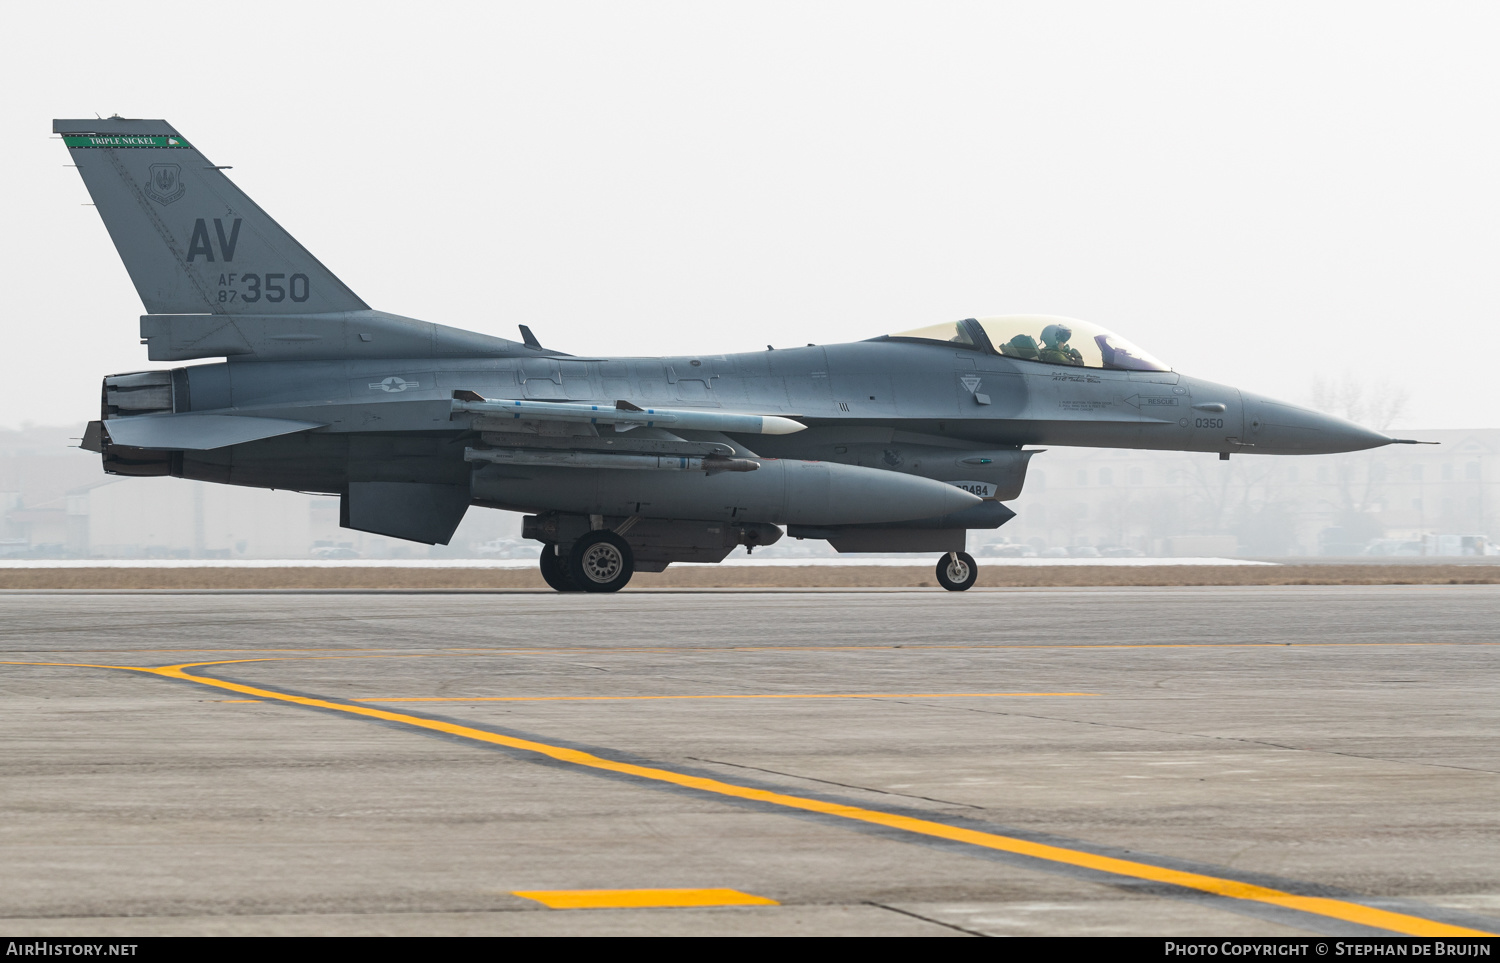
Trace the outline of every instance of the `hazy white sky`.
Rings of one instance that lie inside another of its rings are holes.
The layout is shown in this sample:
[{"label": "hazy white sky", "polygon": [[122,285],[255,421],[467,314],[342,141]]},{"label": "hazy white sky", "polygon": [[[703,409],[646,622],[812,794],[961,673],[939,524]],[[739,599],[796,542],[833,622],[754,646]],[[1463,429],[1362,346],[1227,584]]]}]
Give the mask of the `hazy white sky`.
[{"label": "hazy white sky", "polygon": [[152,3],[6,5],[0,16],[1,183],[9,186],[0,239],[5,375],[0,384],[0,424],[80,422],[96,416],[102,375],[150,367],[136,334],[141,305],[49,121],[56,116],[166,117],[375,308],[510,337],[527,322],[546,345],[581,354],[655,354],[850,340],[983,313],[1040,312],[1084,317],[1115,329],[1184,372],[1293,400],[1308,400],[1318,376],[1406,387],[1412,400],[1398,426],[1500,427],[1500,408],[1486,386],[1500,350],[1500,134],[1500,6],[1493,3],[706,3]]}]

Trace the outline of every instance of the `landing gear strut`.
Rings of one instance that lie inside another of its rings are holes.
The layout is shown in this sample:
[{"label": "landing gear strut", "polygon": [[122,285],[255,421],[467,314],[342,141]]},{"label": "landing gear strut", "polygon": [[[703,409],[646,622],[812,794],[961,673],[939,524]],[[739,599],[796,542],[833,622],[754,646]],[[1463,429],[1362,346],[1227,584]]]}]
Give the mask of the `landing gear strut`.
[{"label": "landing gear strut", "polygon": [[973,585],[977,579],[978,567],[971,555],[965,552],[950,552],[939,560],[936,567],[937,580],[942,587],[950,591],[965,591]]},{"label": "landing gear strut", "polygon": [[603,529],[589,532],[575,543],[568,557],[568,573],[573,583],[585,592],[615,592],[624,587],[633,575],[634,567],[633,552],[624,538],[613,532]]},{"label": "landing gear strut", "polygon": [[574,583],[567,569],[566,557],[557,555],[555,544],[545,543],[540,558],[540,571],[544,580],[550,587],[559,592],[574,592],[581,591],[580,587]]}]

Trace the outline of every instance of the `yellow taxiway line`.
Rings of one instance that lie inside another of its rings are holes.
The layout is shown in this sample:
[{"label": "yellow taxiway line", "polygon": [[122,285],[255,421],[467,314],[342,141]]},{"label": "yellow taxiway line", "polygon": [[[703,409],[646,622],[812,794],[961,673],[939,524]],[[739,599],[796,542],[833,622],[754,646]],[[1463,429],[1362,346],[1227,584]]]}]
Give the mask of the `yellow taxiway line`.
[{"label": "yellow taxiway line", "polygon": [[678,907],[753,905],[780,905],[778,901],[728,888],[702,888],[698,889],[620,889],[513,891],[513,895],[537,901],[553,909]]},{"label": "yellow taxiway line", "polygon": [[1471,937],[1500,935],[1338,899],[1303,896],[1237,880],[1181,870],[882,811],[733,784],[724,781],[603,758],[584,751],[491,732],[441,720],[418,717],[368,706],[340,703],[191,674],[188,669],[262,661],[257,658],[186,663],[159,667],[109,666],[62,663],[4,663],[109,668],[144,673],[230,691],[246,696],[361,716],[535,754],[588,769],[609,772],[726,797],[824,815],[1129,878],[1177,886],[1222,897],[1257,902],[1411,936],[1436,937]]},{"label": "yellow taxiway line", "polygon": [[711,700],[852,699],[919,699],[1042,697],[1095,697],[1099,693],[1069,692],[992,692],[988,693],[843,693],[821,694],[786,693],[755,694],[665,695],[633,696],[525,696],[503,697],[391,697],[351,699],[357,703],[520,702],[547,702]]}]

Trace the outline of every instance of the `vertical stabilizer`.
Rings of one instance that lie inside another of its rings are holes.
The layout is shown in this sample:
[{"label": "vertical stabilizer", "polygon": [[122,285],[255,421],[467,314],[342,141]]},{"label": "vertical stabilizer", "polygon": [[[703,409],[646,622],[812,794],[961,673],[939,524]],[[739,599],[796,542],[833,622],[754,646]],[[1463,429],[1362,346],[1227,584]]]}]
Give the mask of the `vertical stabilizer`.
[{"label": "vertical stabilizer", "polygon": [[147,311],[152,314],[300,315],[363,310],[369,307],[236,186],[168,123],[162,120],[115,119],[55,120],[53,132],[61,134]]}]

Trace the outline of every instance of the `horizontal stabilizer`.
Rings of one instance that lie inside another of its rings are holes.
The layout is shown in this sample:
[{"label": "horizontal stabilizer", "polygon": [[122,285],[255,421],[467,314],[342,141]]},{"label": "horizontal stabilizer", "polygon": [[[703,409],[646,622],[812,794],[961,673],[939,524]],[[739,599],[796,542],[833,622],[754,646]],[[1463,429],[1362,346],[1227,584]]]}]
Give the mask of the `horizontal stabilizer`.
[{"label": "horizontal stabilizer", "polygon": [[162,450],[209,450],[322,427],[322,423],[244,416],[184,413],[164,415],[147,415],[110,419],[103,424],[112,444],[129,447]]}]

